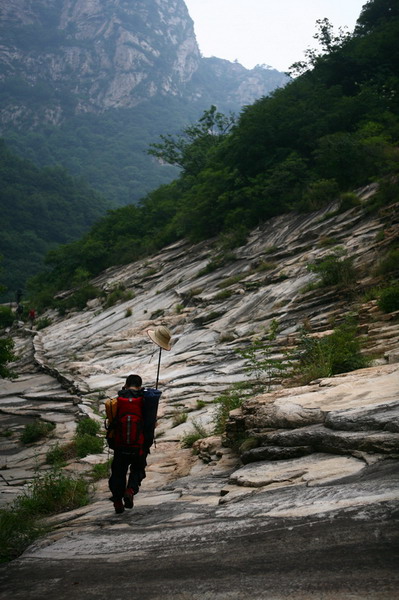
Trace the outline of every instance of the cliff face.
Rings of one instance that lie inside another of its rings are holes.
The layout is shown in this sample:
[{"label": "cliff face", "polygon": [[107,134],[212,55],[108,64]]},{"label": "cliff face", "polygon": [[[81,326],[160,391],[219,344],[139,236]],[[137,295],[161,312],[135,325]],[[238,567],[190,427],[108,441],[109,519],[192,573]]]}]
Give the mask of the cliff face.
[{"label": "cliff face", "polygon": [[[132,0],[64,0],[51,3],[46,0],[39,0],[33,4],[27,1],[17,4],[12,0],[6,0],[0,11],[4,29],[8,30],[1,57],[1,78],[4,83],[11,77],[18,77],[34,88],[45,81],[54,91],[63,94],[66,88],[75,100],[77,111],[103,110],[109,108],[130,107],[158,93],[178,93],[179,86],[190,79],[200,60],[199,52],[194,34],[192,21],[182,0],[155,0],[147,2]],[[53,98],[53,104],[60,104],[60,98]]]},{"label": "cliff face", "polygon": [[[14,122],[17,126],[28,112],[37,120],[58,123],[67,113],[100,112],[112,108],[130,108],[157,94],[179,96],[196,99],[209,95],[215,76],[214,65],[201,58],[194,32],[193,24],[183,0],[44,0],[28,1],[4,0],[0,8],[2,46],[0,54],[0,79],[3,89],[2,123]],[[268,82],[268,69],[255,75],[240,65],[221,61],[217,76],[229,79],[229,100],[235,104],[247,103],[275,88],[275,71],[270,70],[272,83]],[[222,100],[226,95],[222,91],[214,101]],[[284,74],[278,74],[277,80],[285,79]],[[231,79],[237,75],[236,81],[231,86]]]}]

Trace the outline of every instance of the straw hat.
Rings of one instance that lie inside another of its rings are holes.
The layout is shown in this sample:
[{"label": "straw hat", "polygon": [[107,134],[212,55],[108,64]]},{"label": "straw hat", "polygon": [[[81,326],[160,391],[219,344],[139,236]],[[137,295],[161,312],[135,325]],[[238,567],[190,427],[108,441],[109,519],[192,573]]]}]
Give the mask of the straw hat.
[{"label": "straw hat", "polygon": [[146,330],[151,340],[157,344],[157,345],[166,350],[171,350],[171,344],[170,342],[171,338],[171,334],[168,328],[164,326],[159,326],[154,330],[150,330],[152,329]]}]

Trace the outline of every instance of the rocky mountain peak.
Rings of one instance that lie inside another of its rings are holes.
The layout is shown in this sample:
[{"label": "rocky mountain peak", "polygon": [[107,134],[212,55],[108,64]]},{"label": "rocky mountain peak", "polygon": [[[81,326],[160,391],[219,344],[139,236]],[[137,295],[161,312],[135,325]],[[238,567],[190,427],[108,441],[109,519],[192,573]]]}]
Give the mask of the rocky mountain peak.
[{"label": "rocky mountain peak", "polygon": [[[0,81],[7,98],[2,113],[2,122],[20,125],[27,115],[41,122],[59,123],[66,115],[89,112],[100,113],[107,109],[130,108],[157,95],[181,96],[189,99],[208,98],[215,76],[224,77],[228,86],[236,79],[228,95],[239,106],[267,93],[282,82],[285,76],[275,71],[265,72],[256,85],[246,86],[244,80],[253,72],[227,61],[220,61],[216,75],[214,63],[201,58],[194,31],[193,23],[183,0],[59,0],[52,2],[48,0],[25,1],[5,0],[0,8],[1,32],[3,43],[0,54]],[[226,98],[222,88],[210,102]]]}]

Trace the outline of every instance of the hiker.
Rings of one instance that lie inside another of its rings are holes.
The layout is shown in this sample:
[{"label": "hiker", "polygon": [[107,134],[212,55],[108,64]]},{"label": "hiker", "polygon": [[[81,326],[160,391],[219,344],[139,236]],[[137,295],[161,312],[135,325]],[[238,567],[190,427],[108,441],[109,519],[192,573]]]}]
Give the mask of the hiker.
[{"label": "hiker", "polygon": [[[105,407],[107,416],[106,423],[107,432],[106,437],[109,447],[114,450],[114,456],[111,467],[111,476],[109,480],[109,487],[112,493],[112,499],[116,513],[123,513],[125,508],[133,508],[134,497],[138,492],[142,481],[146,476],[145,469],[147,465],[146,458],[154,441],[155,429],[159,400],[162,393],[158,389],[159,372],[162,349],[171,350],[171,335],[169,329],[163,326],[159,326],[154,330],[147,331],[150,338],[159,348],[158,368],[155,388],[142,388],[142,378],[138,375],[129,375],[123,388],[119,391],[117,399],[110,399],[105,402]],[[130,466],[127,484],[125,479]]]},{"label": "hiker", "polygon": [[32,307],[29,311],[28,316],[29,319],[31,324],[31,328],[33,328],[34,322],[36,317],[36,313],[34,309]]},{"label": "hiker", "polygon": [[[111,467],[111,475],[109,479],[109,488],[112,494],[112,499],[116,514],[124,513],[125,508],[132,509],[134,504],[134,496],[138,493],[142,481],[146,476],[145,469],[147,465],[146,459],[154,439],[154,434],[158,404],[161,392],[152,388],[142,389],[142,379],[139,375],[133,374],[127,377],[125,385],[118,393],[118,398],[106,401],[106,409],[108,421],[107,434],[107,442],[114,451],[114,455]],[[126,482],[128,470],[129,474]]]}]

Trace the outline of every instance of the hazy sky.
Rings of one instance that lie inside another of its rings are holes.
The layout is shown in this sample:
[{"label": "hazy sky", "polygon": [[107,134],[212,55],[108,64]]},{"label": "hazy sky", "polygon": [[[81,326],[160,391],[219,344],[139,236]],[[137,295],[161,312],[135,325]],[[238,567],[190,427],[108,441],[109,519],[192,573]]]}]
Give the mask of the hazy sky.
[{"label": "hazy sky", "polygon": [[257,64],[267,64],[281,71],[287,71],[290,65],[304,58],[304,51],[309,47],[316,48],[317,44],[313,37],[316,31],[316,20],[327,17],[334,26],[334,31],[338,32],[338,28],[346,26],[352,31],[363,6],[368,0],[185,0],[191,17],[194,21],[196,37],[203,56],[215,56],[233,61],[236,59],[247,68],[252,68]]}]

